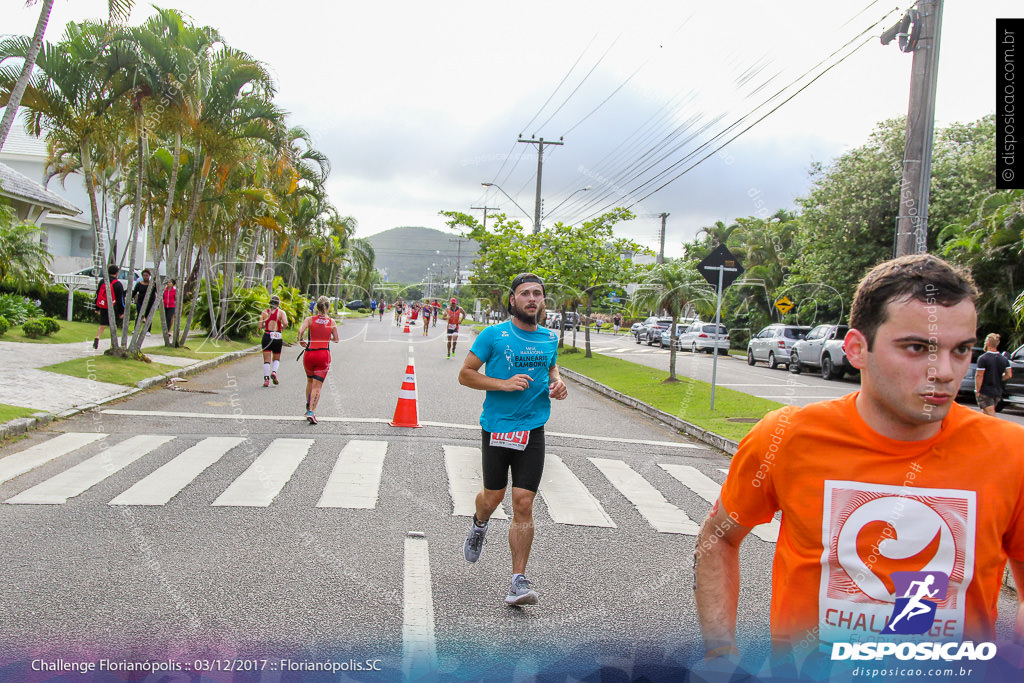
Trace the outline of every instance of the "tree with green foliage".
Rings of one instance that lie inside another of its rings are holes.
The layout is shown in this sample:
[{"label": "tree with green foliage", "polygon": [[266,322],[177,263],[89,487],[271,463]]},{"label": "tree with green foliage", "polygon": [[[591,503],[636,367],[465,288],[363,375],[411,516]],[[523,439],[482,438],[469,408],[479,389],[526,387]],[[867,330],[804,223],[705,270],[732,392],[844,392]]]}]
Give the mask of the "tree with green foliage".
[{"label": "tree with green foliage", "polygon": [[[617,223],[632,220],[635,215],[627,209],[617,208],[575,227],[558,223],[537,233],[536,248],[540,250],[538,272],[549,283],[548,289],[558,294],[561,301],[563,321],[569,304],[575,304],[572,311],[578,315],[578,303],[585,303],[585,314],[588,320],[592,313],[594,297],[604,291],[622,288],[635,278],[637,269],[629,254],[653,253],[635,241],[614,236],[614,227]],[[586,357],[591,357],[590,324],[584,328]],[[565,325],[561,325],[560,346],[564,346]]]},{"label": "tree with green foliage", "polygon": [[677,334],[677,325],[683,310],[695,301],[707,297],[709,285],[699,273],[692,263],[677,259],[668,259],[663,263],[657,264],[643,276],[634,297],[649,304],[654,311],[667,311],[672,318],[670,352],[669,376],[663,383],[674,383],[679,381],[676,376]]},{"label": "tree with green foliage", "polygon": [[966,216],[963,222],[948,225],[940,234],[941,254],[970,271],[982,292],[978,305],[979,329],[987,332],[998,332],[1014,346],[1023,341],[1019,325],[1013,322],[1021,308],[1021,293],[1024,288],[1024,190],[1006,190],[993,193],[978,200],[974,211]]},{"label": "tree with green foliage", "polygon": [[41,241],[42,229],[32,224],[19,221],[12,207],[0,202],[0,282],[5,282],[19,292],[23,292],[34,287],[46,288],[50,280],[48,269],[52,259],[46,247]]}]

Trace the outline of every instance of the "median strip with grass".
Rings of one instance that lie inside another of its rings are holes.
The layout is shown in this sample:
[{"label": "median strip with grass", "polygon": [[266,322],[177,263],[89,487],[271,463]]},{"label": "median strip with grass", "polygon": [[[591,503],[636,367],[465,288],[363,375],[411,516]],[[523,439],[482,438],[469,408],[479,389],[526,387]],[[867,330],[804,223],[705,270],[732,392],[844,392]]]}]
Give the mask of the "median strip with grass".
[{"label": "median strip with grass", "polygon": [[747,434],[755,422],[769,412],[783,406],[783,404],[722,387],[715,387],[715,411],[710,410],[711,384],[679,375],[678,383],[664,383],[668,372],[595,353],[588,360],[582,352],[569,352],[567,347],[559,352],[558,365],[575,371],[624,394],[721,436],[738,441]]},{"label": "median strip with grass", "polygon": [[39,410],[4,404],[0,404],[0,424],[19,418],[30,417],[37,412],[41,412]]},{"label": "median strip with grass", "polygon": [[134,387],[139,381],[178,369],[174,366],[157,363],[148,363],[144,361],[118,358],[106,354],[75,359],[40,368],[42,370],[97,381]]}]

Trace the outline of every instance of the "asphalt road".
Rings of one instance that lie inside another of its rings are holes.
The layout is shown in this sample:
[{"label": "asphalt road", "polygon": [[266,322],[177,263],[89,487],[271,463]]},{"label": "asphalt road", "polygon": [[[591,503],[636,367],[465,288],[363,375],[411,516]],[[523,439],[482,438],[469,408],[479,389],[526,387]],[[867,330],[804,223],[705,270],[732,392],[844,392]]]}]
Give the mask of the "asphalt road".
[{"label": "asphalt road", "polygon": [[[422,531],[427,552],[438,671],[467,681],[497,670],[528,672],[566,667],[580,676],[613,646],[626,667],[641,662],[681,667],[699,642],[692,595],[693,533],[659,533],[597,466],[628,467],[696,525],[710,504],[659,465],[686,465],[720,484],[728,458],[580,387],[570,386],[570,398],[555,405],[547,430],[547,453],[557,455],[607,517],[604,526],[558,522],[549,502],[538,496],[536,537],[528,572],[542,598],[536,608],[510,609],[503,602],[511,572],[506,520],[496,520],[481,561],[469,565],[461,555],[469,518],[454,515],[444,447],[479,448],[478,418],[483,395],[458,385],[456,375],[470,340],[459,343],[459,360],[445,358],[443,332],[404,335],[387,321],[354,321],[344,326],[314,427],[303,420],[303,379],[295,348],[285,349],[280,386],[264,389],[259,358],[243,359],[190,379],[186,391],[152,390],[94,413],[63,421],[0,450],[0,468],[8,458],[64,433],[99,433],[109,435],[0,483],[0,548],[6,569],[0,573],[0,637],[8,662],[43,652],[52,657],[198,660],[283,654],[297,658],[378,659],[391,674],[410,665],[407,533]],[[355,441],[387,442],[378,495],[370,509],[317,508],[340,452]],[[264,507],[215,504],[257,461],[272,480],[274,459],[258,461],[276,439],[311,439],[306,453],[270,504]],[[165,481],[184,469],[185,452],[211,436],[241,440],[162,504],[111,505],[112,501],[155,473]],[[765,633],[772,543],[753,537],[745,544],[744,633]],[[98,483],[62,502],[37,502],[58,475],[96,456],[101,467]],[[415,362],[420,429],[389,427],[410,355]],[[164,437],[149,453],[120,467],[133,449],[119,446],[135,434]]]},{"label": "asphalt road", "polygon": [[[215,680],[274,680],[316,662],[348,667],[321,680],[391,680],[429,668],[446,680],[527,677],[538,673],[580,679],[604,665],[626,675],[675,676],[700,653],[692,589],[693,531],[710,506],[703,495],[723,481],[728,458],[574,384],[566,401],[556,403],[547,430],[548,468],[536,508],[537,530],[528,572],[542,598],[538,607],[508,609],[503,602],[511,572],[506,520],[495,519],[481,561],[469,565],[461,555],[469,518],[456,513],[469,502],[452,484],[478,468],[451,455],[480,446],[477,420],[483,395],[458,385],[456,375],[470,340],[460,342],[457,359],[446,359],[442,332],[404,335],[388,321],[352,321],[343,327],[315,427],[302,420],[303,379],[295,348],[285,349],[280,386],[263,389],[259,358],[245,358],[192,378],[181,392],[158,389],[57,424],[0,448],[0,556],[0,667],[22,674],[31,661],[168,661],[190,669],[262,666],[264,673],[220,675]],[[743,543],[740,630],[750,661],[762,661],[774,543],[752,536]],[[352,478],[363,507],[317,507],[330,488],[374,448],[384,454],[378,474]],[[410,356],[414,359],[420,429],[389,427]],[[107,435],[50,460],[61,437],[73,433]],[[200,450],[211,438],[234,439],[197,469]],[[36,445],[43,461],[13,476],[18,462]],[[559,473],[573,490],[559,493],[549,479]],[[1010,614],[1013,597],[1006,592],[1000,611]],[[632,480],[635,492],[614,479]]]}]

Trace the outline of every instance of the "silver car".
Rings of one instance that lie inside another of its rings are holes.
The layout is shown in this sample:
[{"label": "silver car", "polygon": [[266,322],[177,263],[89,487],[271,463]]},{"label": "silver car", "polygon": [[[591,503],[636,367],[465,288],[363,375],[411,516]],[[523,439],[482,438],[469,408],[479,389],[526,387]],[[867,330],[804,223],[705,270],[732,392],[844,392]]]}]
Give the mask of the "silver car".
[{"label": "silver car", "polygon": [[679,349],[693,352],[704,351],[708,353],[713,353],[717,342],[718,354],[728,354],[729,346],[729,334],[727,328],[723,325],[717,325],[713,323],[700,321],[689,324],[679,338]]},{"label": "silver car", "polygon": [[813,328],[804,339],[795,343],[791,351],[789,370],[796,374],[809,369],[818,369],[822,367],[822,355],[825,343],[830,340],[843,339],[849,330],[848,325],[822,324]]},{"label": "silver car", "polygon": [[759,361],[767,362],[769,367],[773,369],[781,365],[788,365],[790,361],[790,351],[796,342],[805,338],[810,331],[811,327],[783,324],[771,324],[752,337],[748,343],[747,356],[748,365],[753,365]]}]

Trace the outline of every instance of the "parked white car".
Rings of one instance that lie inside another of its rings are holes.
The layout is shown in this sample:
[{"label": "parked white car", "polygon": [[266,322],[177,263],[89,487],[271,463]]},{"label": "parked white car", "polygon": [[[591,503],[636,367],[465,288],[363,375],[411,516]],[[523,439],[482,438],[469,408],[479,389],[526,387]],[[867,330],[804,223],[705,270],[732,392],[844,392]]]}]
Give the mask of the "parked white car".
[{"label": "parked white car", "polygon": [[680,350],[688,350],[692,352],[704,351],[708,353],[713,353],[717,342],[718,354],[728,354],[729,346],[729,334],[727,328],[723,325],[710,322],[703,322],[697,321],[687,326],[680,336],[678,342]]}]

